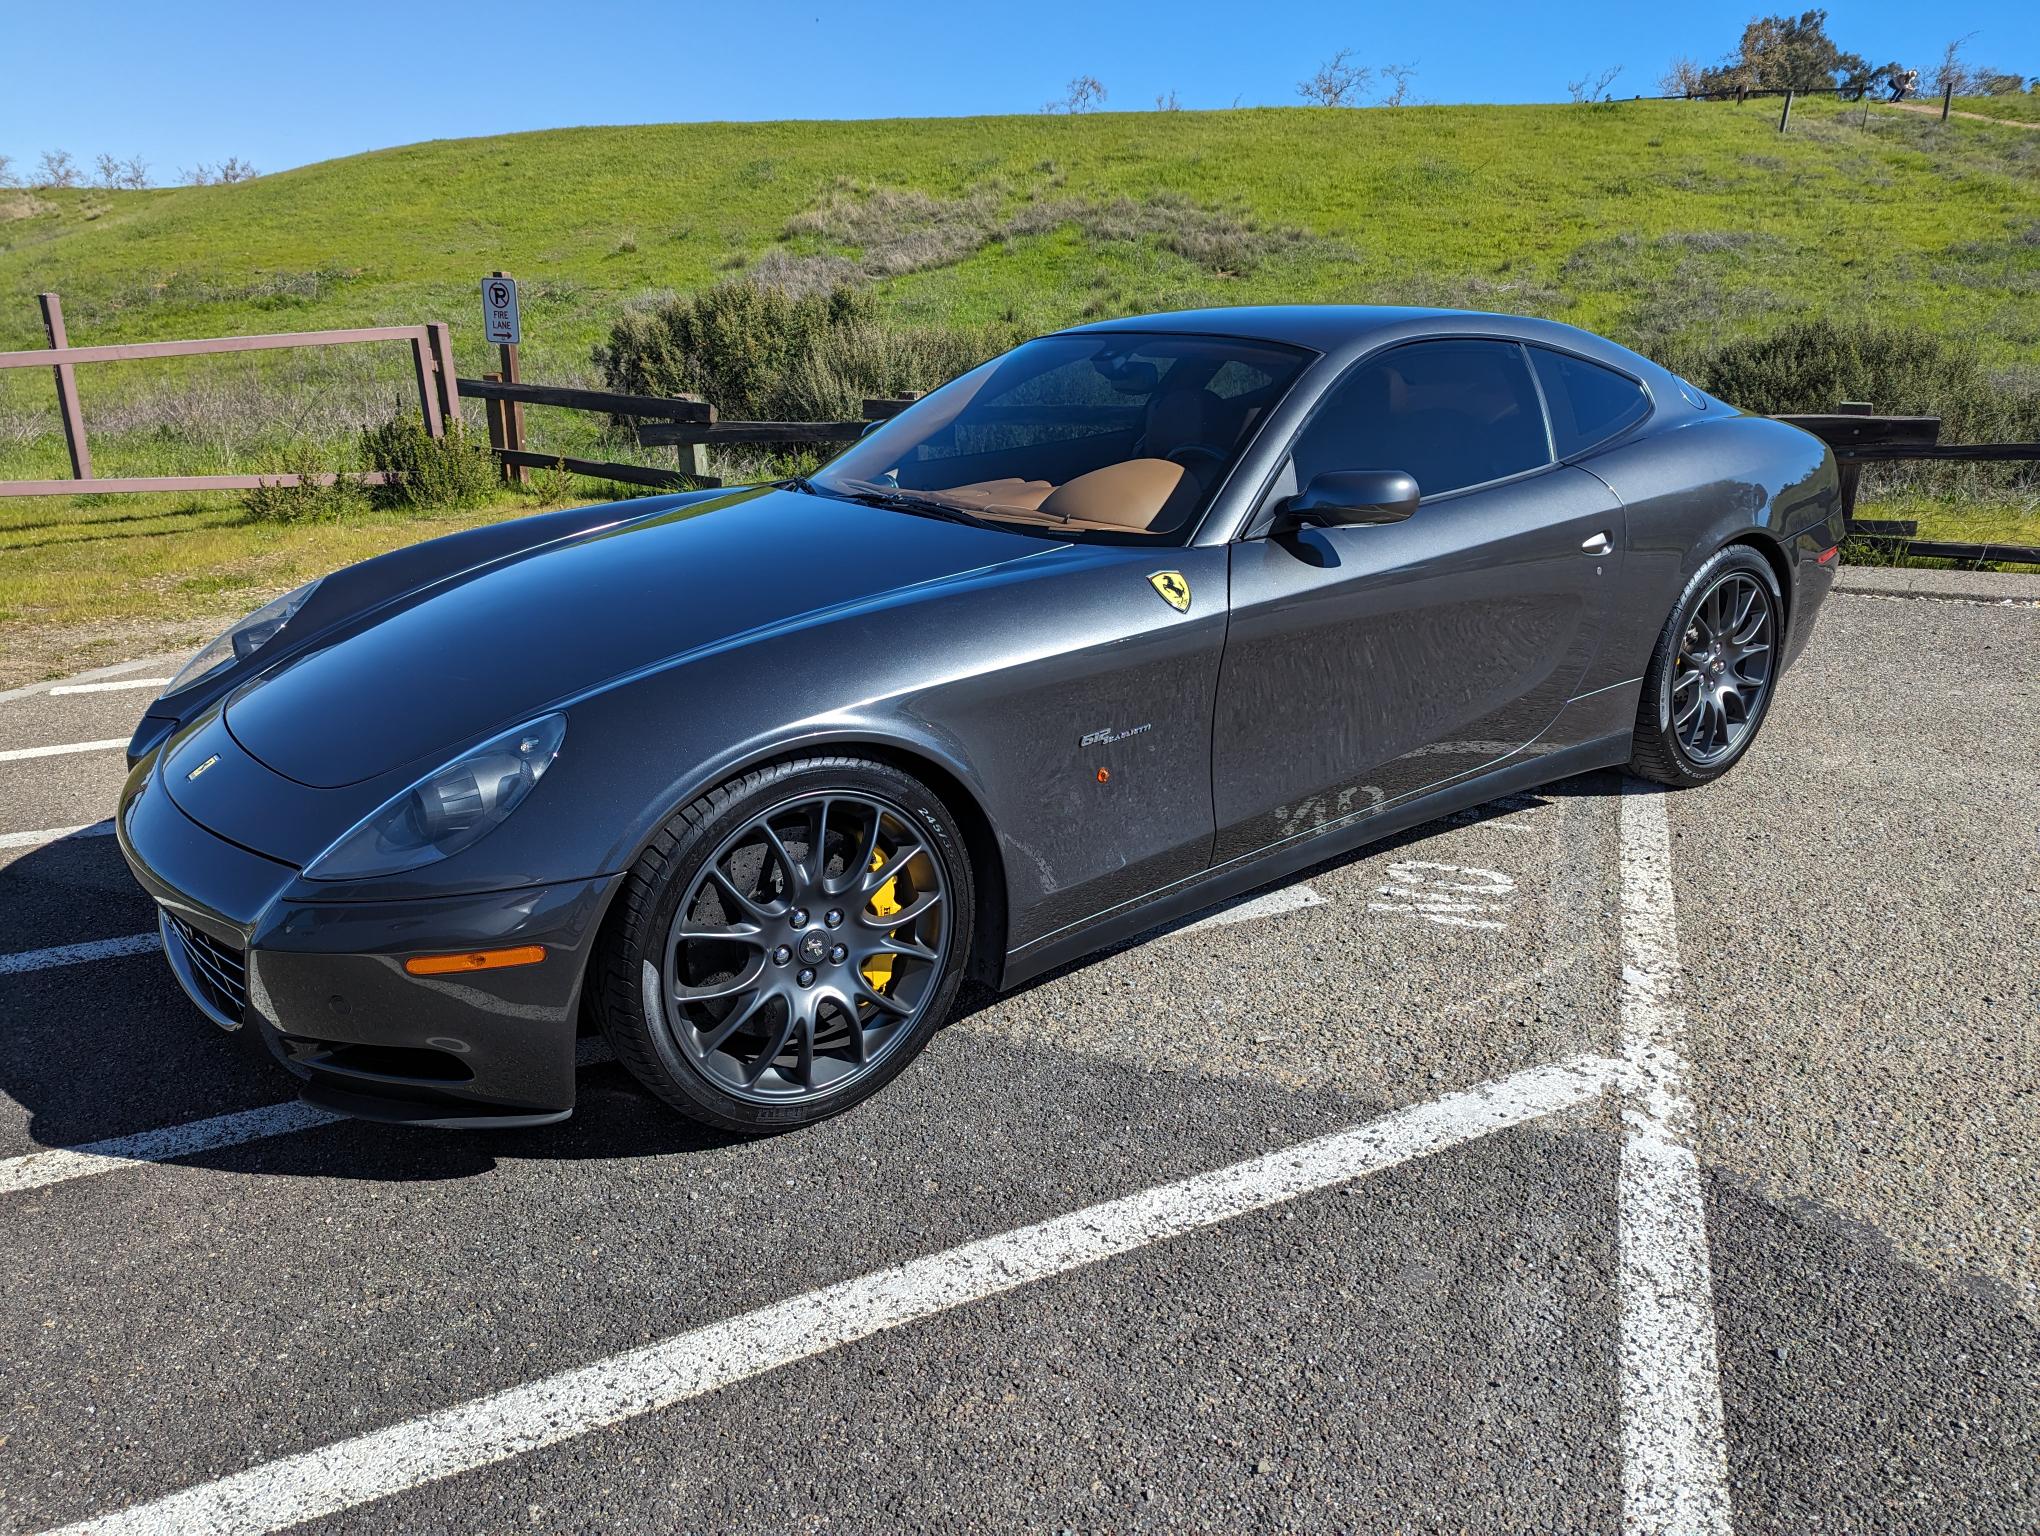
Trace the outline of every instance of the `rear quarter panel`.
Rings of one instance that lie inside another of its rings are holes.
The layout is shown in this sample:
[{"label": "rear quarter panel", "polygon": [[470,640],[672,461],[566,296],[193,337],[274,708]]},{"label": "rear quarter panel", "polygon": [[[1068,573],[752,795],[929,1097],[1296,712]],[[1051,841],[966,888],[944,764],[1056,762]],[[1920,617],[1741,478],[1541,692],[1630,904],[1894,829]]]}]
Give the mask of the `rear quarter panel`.
[{"label": "rear quarter panel", "polygon": [[1802,649],[1815,611],[1831,580],[1832,566],[1819,566],[1817,557],[1841,538],[1842,501],[1836,465],[1826,445],[1808,434],[1766,417],[1726,413],[1648,435],[1581,463],[1609,486],[1625,505],[1629,545],[1610,633],[1582,692],[1640,678],[1673,604],[1694,572],[1721,547],[1737,539],[1755,543],[1779,564],[1787,605],[1787,663]]}]

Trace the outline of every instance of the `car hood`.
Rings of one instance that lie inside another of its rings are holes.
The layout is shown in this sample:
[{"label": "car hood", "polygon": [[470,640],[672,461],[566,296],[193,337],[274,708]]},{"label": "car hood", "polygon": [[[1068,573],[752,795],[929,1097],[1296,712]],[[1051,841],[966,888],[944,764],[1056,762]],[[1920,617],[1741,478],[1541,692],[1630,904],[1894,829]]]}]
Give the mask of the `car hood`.
[{"label": "car hood", "polygon": [[273,770],[305,785],[334,789],[416,763],[420,774],[469,741],[550,710],[609,681],[670,659],[1056,547],[1034,537],[788,490],[762,489],[733,493],[552,545],[421,597],[254,682],[229,700],[224,721],[239,746]]}]

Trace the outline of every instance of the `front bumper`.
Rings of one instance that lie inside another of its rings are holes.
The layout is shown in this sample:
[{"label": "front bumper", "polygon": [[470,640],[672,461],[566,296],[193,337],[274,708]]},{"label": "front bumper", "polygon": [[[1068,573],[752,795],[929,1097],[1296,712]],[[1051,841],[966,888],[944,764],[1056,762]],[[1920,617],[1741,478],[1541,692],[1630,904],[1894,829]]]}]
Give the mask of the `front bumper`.
[{"label": "front bumper", "polygon": [[[527,1125],[561,1120],[571,1113],[581,983],[614,877],[425,900],[369,902],[299,899],[293,867],[242,849],[197,825],[164,794],[151,762],[136,768],[115,822],[120,847],[136,879],[159,904],[166,958],[180,983],[207,1018],[226,1028],[253,1027],[284,1066],[304,1081],[305,1100],[347,1115],[440,1127]],[[403,968],[407,956],[542,944],[547,954],[541,963],[462,975],[413,976]]]}]

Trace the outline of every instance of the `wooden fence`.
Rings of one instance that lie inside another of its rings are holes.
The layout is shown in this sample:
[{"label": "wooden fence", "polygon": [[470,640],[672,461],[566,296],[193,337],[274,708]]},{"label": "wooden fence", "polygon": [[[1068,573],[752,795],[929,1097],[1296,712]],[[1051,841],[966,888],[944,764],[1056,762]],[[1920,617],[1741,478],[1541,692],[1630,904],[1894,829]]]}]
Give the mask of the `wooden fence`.
[{"label": "wooden fence", "polygon": [[[73,473],[71,479],[0,481],[0,497],[109,492],[228,490],[335,480],[333,472],[306,476],[289,473],[111,477],[94,474],[75,368],[96,363],[306,347],[401,342],[409,344],[424,424],[434,438],[459,418],[462,393],[485,401],[492,450],[508,473],[545,466],[623,483],[665,489],[719,484],[708,470],[707,449],[717,445],[823,444],[846,443],[909,406],[914,397],[865,399],[859,419],[811,422],[722,420],[712,404],[689,397],[658,397],[509,381],[496,374],[464,380],[455,376],[449,328],[443,323],[81,347],[69,346],[57,294],[39,295],[49,346],[42,350],[0,352],[0,368],[50,368]],[[1909,460],[1988,462],[2040,462],[2040,443],[1945,444],[1937,417],[1875,415],[1867,404],[1845,404],[1832,413],[1780,417],[1828,442],[1840,464],[1846,523],[1855,537],[1902,546],[1908,554],[1974,563],[2001,561],[2040,564],[2040,546],[1921,541],[1915,522],[1858,521],[1853,513],[1864,464]],[[681,459],[673,469],[532,452],[523,442],[522,405],[595,412],[640,422],[635,435],[640,446],[677,448]],[[379,471],[351,477],[376,484],[388,478]]]},{"label": "wooden fence", "polygon": [[2040,462],[2040,442],[2014,443],[1946,444],[1939,441],[1941,422],[1938,417],[1874,415],[1867,404],[1848,404],[1833,413],[1778,417],[1823,439],[1835,454],[1840,471],[1846,525],[1851,536],[1902,547],[1901,553],[1970,563],[2005,562],[2040,564],[2040,547],[1997,543],[1972,544],[1918,539],[1916,521],[1857,520],[1854,514],[1862,467],[1868,463],[1903,461]]},{"label": "wooden fence", "polygon": [[[713,405],[691,397],[657,397],[507,381],[493,374],[457,382],[461,392],[490,402],[489,427],[491,447],[506,468],[559,468],[583,475],[655,487],[714,486],[720,483],[710,472],[706,452],[713,445],[817,444],[853,441],[875,422],[893,417],[918,397],[865,399],[861,419],[827,422],[723,421]],[[575,458],[530,451],[524,443],[521,416],[508,408],[527,404],[596,412],[645,422],[634,433],[641,447],[676,447],[681,459],[674,469]]]},{"label": "wooden fence", "polygon": [[[107,477],[95,475],[75,375],[76,367],[98,363],[297,348],[396,342],[409,343],[425,426],[434,438],[443,435],[445,422],[458,418],[459,397],[448,327],[444,323],[79,347],[69,346],[59,298],[54,292],[38,295],[49,345],[41,350],[0,352],[0,369],[50,368],[72,471],[71,479],[0,481],[0,496],[68,495],[83,492],[142,492],[249,489],[262,485],[295,485],[306,479],[330,484],[336,477],[332,472],[305,476],[289,473]],[[351,478],[380,483],[387,476],[373,472]]]}]

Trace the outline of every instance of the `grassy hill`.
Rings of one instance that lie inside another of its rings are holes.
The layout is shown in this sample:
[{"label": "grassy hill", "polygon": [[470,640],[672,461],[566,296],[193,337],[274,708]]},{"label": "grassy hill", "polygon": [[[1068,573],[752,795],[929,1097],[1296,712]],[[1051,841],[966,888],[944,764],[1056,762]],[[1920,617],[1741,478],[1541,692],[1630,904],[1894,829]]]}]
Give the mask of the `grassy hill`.
[{"label": "grassy hill", "polygon": [[[2040,132],[1873,107],[1867,128],[1832,103],[1802,103],[1780,136],[1776,104],[1634,102],[1600,106],[1295,109],[835,123],[715,124],[580,129],[414,145],[306,167],[239,185],[130,193],[0,191],[0,349],[41,345],[33,292],[58,290],[76,343],[448,319],[463,373],[492,365],[478,332],[476,280],[499,266],[524,279],[527,377],[556,383],[592,380],[591,349],[626,306],[749,269],[797,283],[861,282],[894,321],[1034,333],[1091,316],[1201,303],[1364,300],[1520,310],[1576,322],[1663,355],[1818,312],[1912,322],[1972,342],[1992,368],[2040,374]],[[278,442],[373,416],[407,392],[404,357],[389,349],[101,366],[80,376],[101,472],[272,466]],[[0,375],[0,477],[66,473],[46,374]],[[0,618],[75,613],[81,579],[105,612],[126,601],[78,573],[9,557],[28,589],[0,580]],[[56,515],[111,524],[110,508],[18,503],[0,509],[0,546],[25,550]],[[181,558],[163,498],[120,527],[147,531],[157,576],[176,576]],[[566,451],[595,429],[592,419],[532,412],[537,442]],[[191,520],[217,531],[235,522],[232,504],[195,500]],[[122,588],[164,601],[162,588],[132,573]]]},{"label": "grassy hill", "polygon": [[[306,167],[241,185],[131,193],[0,193],[0,292],[21,296],[0,312],[0,347],[37,344],[33,291],[58,288],[80,341],[444,318],[479,366],[474,280],[499,265],[525,278],[533,371],[579,370],[617,307],[648,292],[696,287],[768,255],[859,254],[826,231],[868,235],[854,215],[863,188],[908,192],[885,211],[916,240],[892,253],[880,290],[902,317],[1002,321],[1035,331],[1099,312],[1206,301],[1412,299],[1518,306],[1616,332],[1744,328],[1812,304],[1870,310],[1971,332],[2006,360],[2040,360],[2040,316],[2030,298],[2040,274],[2040,142],[2013,129],[1875,110],[1866,131],[1830,104],[1800,105],[1790,134],[1775,133],[1776,105],[1639,102],[1612,105],[1151,113],[842,123],[716,124],[580,129],[416,145]],[[1166,214],[1127,240],[1109,215],[1121,198],[1215,226],[1172,246]]]}]

